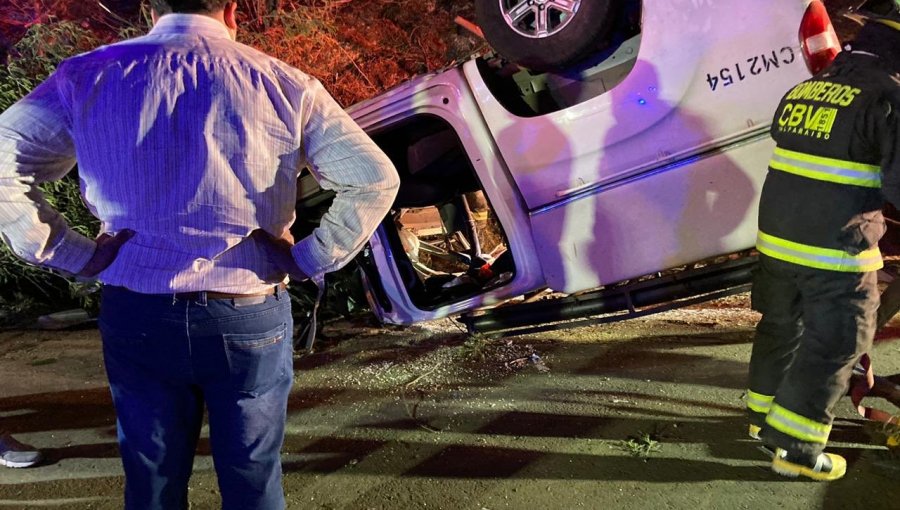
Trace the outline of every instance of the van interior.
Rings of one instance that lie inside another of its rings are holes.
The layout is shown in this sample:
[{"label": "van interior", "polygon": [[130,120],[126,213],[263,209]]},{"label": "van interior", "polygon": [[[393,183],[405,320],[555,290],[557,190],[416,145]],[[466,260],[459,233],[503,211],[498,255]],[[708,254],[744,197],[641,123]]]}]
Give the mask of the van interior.
[{"label": "van interior", "polygon": [[[457,135],[446,121],[431,115],[419,115],[372,134],[372,138],[395,164],[401,180],[397,198],[382,226],[388,240],[388,247],[412,302],[421,309],[428,310],[469,298],[501,286],[514,278],[515,269],[507,238]],[[298,183],[297,219],[291,229],[296,240],[309,235],[318,224],[334,198],[334,193],[321,189],[309,172],[303,172]],[[377,275],[370,275],[371,279],[378,281]],[[364,266],[372,272],[374,267]]]},{"label": "van interior", "polygon": [[431,309],[471,297],[502,285],[513,278],[515,270],[507,239],[472,165],[456,133],[446,121],[432,115],[420,115],[373,134],[372,138],[395,164],[401,179],[400,188],[393,207],[383,226],[395,261],[411,300],[420,309]]}]

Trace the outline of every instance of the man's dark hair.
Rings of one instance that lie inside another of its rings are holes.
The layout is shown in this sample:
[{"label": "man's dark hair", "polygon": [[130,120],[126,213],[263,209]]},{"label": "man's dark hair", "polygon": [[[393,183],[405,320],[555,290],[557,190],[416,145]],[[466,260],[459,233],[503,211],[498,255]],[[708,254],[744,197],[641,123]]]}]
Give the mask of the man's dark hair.
[{"label": "man's dark hair", "polygon": [[150,0],[151,7],[160,15],[172,13],[210,13],[220,11],[228,4],[235,0]]}]

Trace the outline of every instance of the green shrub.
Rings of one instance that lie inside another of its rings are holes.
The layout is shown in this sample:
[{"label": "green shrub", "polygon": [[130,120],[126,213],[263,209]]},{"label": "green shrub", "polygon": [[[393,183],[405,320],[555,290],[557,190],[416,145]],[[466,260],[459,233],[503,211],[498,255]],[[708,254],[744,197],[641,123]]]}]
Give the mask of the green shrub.
[{"label": "green shrub", "polygon": [[[52,20],[47,23],[34,24],[14,47],[6,66],[0,66],[0,111],[4,110],[24,96],[49,76],[61,61],[71,56],[93,49],[105,42],[93,32],[71,20]],[[0,318],[4,322],[20,321],[21,316],[77,305],[94,308],[96,299],[90,292],[90,286],[31,265],[14,256],[6,243],[0,243],[0,309],[17,311],[14,315]],[[88,211],[81,200],[77,172],[73,171],[63,179],[40,186],[48,202],[63,215],[74,230],[91,237],[98,232],[98,222]]]},{"label": "green shrub", "polygon": [[93,49],[104,42],[93,33],[74,21],[65,20],[32,25],[24,37],[15,45],[6,66],[0,67],[0,111],[4,110],[29,92],[48,77],[62,60],[72,56]]}]

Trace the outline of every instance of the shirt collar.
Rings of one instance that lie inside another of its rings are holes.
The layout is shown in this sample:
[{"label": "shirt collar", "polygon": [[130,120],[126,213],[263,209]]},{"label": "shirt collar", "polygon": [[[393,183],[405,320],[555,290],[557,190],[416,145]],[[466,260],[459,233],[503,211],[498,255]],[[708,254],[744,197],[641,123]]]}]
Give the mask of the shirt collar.
[{"label": "shirt collar", "polygon": [[204,15],[177,13],[170,13],[159,18],[153,28],[151,29],[150,34],[194,34],[207,37],[222,37],[231,39],[228,29],[219,21]]}]

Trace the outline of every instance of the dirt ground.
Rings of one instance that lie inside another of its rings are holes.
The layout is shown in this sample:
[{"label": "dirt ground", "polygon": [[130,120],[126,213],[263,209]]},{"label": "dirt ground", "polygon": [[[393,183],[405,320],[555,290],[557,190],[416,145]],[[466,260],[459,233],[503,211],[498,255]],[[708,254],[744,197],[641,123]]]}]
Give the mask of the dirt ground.
[{"label": "dirt ground", "polygon": [[[503,339],[467,339],[451,320],[405,329],[381,329],[347,322],[328,325],[320,353],[298,357],[283,457],[285,489],[290,508],[318,509],[701,508],[897,508],[900,465],[873,436],[846,399],[840,405],[831,448],[849,459],[850,469],[846,479],[829,484],[785,480],[769,472],[766,458],[746,436],[742,397],[755,315],[748,310],[746,294],[705,305],[618,324]],[[105,382],[97,330],[60,332],[21,330],[0,333],[0,421],[21,440],[44,447],[49,460],[34,469],[0,469],[0,508],[121,509],[122,474],[115,442],[114,416]],[[199,449],[191,485],[192,509],[218,508],[219,500],[207,441]],[[884,374],[900,372],[900,328],[888,326],[874,352],[876,367]]]}]

